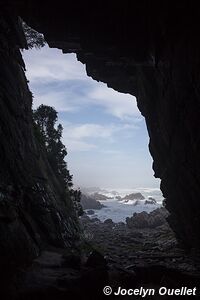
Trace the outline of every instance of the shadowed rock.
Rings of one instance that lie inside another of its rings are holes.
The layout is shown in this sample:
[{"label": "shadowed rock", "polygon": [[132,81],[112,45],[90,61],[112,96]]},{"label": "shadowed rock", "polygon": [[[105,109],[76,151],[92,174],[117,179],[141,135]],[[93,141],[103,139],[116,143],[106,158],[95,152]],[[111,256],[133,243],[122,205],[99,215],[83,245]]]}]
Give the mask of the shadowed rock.
[{"label": "shadowed rock", "polygon": [[104,207],[106,207],[98,201],[92,196],[87,195],[83,194],[81,196],[81,202],[80,202],[84,210],[85,209],[100,209]]},{"label": "shadowed rock", "polygon": [[132,193],[128,195],[127,195],[123,198],[121,199],[124,200],[144,200],[145,199],[143,195],[140,193]]},{"label": "shadowed rock", "polygon": [[144,211],[140,213],[134,213],[132,217],[131,218],[127,217],[126,220],[127,226],[130,228],[154,228],[158,226],[160,226],[164,224],[167,224],[166,219],[169,214],[165,208],[159,208],[155,210],[149,213],[148,213]]},{"label": "shadowed rock", "polygon": [[95,193],[90,196],[96,200],[100,201],[104,201],[109,199],[113,199],[113,197],[109,197],[105,195],[99,193]]}]

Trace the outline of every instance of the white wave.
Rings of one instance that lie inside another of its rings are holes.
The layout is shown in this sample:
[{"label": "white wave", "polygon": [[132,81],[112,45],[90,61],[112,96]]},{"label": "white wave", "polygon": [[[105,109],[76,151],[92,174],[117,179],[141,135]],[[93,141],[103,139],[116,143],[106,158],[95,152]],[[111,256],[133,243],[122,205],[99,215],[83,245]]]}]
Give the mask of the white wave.
[{"label": "white wave", "polygon": [[96,217],[103,221],[109,218],[110,218],[115,222],[125,222],[126,218],[126,217],[130,217],[132,216],[134,212],[140,212],[145,211],[149,213],[150,212],[155,209],[162,206],[158,203],[154,205],[150,204],[144,204],[144,201],[140,201],[138,205],[130,204],[131,202],[132,204],[134,200],[130,200],[128,205],[126,205],[128,202],[124,204],[124,201],[117,201],[112,199],[110,200],[104,201],[105,207],[99,210],[94,210],[95,214],[88,217],[94,218]]},{"label": "white wave", "polygon": [[[97,190],[96,192],[106,196],[106,197],[111,198],[113,197],[113,200],[116,200],[116,196],[121,196],[119,197],[123,198],[127,195],[131,194],[132,193],[140,193],[147,199],[150,197],[154,198],[159,204],[162,203],[163,199],[164,199],[162,193],[159,188],[142,187],[138,187],[138,188],[131,189],[123,188],[115,188],[117,189],[109,188],[96,188]],[[128,202],[126,204],[134,205],[134,203]],[[91,193],[90,191],[90,194],[95,192],[94,188]]]}]

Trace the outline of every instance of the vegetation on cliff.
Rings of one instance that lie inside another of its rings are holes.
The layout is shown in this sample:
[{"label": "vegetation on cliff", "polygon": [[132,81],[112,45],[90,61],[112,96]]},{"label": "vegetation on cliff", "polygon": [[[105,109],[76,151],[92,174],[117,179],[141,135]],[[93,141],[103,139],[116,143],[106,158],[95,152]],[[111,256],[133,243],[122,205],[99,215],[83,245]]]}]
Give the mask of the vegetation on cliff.
[{"label": "vegetation on cliff", "polygon": [[28,48],[29,49],[30,49],[34,48],[39,49],[45,46],[46,42],[44,38],[43,34],[40,33],[35,30],[29,26],[22,20],[21,19],[22,25],[22,26],[25,36]]},{"label": "vegetation on cliff", "polygon": [[69,193],[73,201],[75,208],[80,216],[83,212],[80,204],[81,194],[80,190],[76,190],[71,187],[73,187],[72,176],[69,171],[65,159],[67,152],[65,145],[62,142],[62,136],[63,128],[61,124],[56,125],[57,119],[58,119],[56,110],[52,107],[42,104],[33,112],[33,116],[35,131],[37,139],[46,152],[48,161],[56,176],[61,183],[65,191]]}]

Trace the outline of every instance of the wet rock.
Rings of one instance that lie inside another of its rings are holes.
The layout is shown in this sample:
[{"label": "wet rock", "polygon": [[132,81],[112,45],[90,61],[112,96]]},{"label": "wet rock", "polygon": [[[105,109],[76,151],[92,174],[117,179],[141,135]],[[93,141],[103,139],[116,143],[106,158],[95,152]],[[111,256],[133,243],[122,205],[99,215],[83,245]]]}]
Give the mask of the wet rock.
[{"label": "wet rock", "polygon": [[149,197],[147,201],[146,199],[144,204],[146,205],[149,204],[153,204],[153,205],[157,204],[157,202],[153,197]]},{"label": "wet rock", "polygon": [[128,227],[131,228],[154,228],[158,226],[160,226],[164,224],[167,224],[166,219],[166,218],[168,215],[168,213],[166,209],[164,208],[159,208],[155,210],[149,213],[148,213],[144,211],[140,213],[134,213],[132,217],[130,218],[126,218],[126,222]]},{"label": "wet rock", "polygon": [[114,224],[112,220],[113,219],[106,219],[104,222],[104,224],[110,225],[114,225]]}]

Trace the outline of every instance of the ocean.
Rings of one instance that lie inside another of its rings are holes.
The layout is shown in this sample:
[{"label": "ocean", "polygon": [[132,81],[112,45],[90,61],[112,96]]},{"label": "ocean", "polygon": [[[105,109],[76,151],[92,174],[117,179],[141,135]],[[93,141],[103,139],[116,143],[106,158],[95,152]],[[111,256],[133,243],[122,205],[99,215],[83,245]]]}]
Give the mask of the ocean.
[{"label": "ocean", "polygon": [[[121,222],[126,222],[126,217],[132,217],[133,213],[138,213],[143,211],[150,212],[157,208],[161,207],[164,199],[161,192],[159,188],[139,188],[135,189],[120,189],[113,191],[113,189],[103,189],[97,193],[99,193],[112,198],[115,191],[115,197],[112,199],[108,199],[104,201],[99,201],[107,207],[101,208],[103,209],[97,210],[93,209],[94,213],[95,214],[88,216],[92,218],[97,218],[101,221],[105,221],[107,219],[112,219],[114,223]],[[133,193],[138,193],[138,192],[142,194],[145,198],[145,200],[140,200],[136,206],[135,204],[135,200],[130,200],[127,202],[123,201],[125,200],[119,201],[116,198],[116,196],[121,196],[122,198],[126,195]],[[156,200],[157,204],[143,204],[150,196]]]}]

